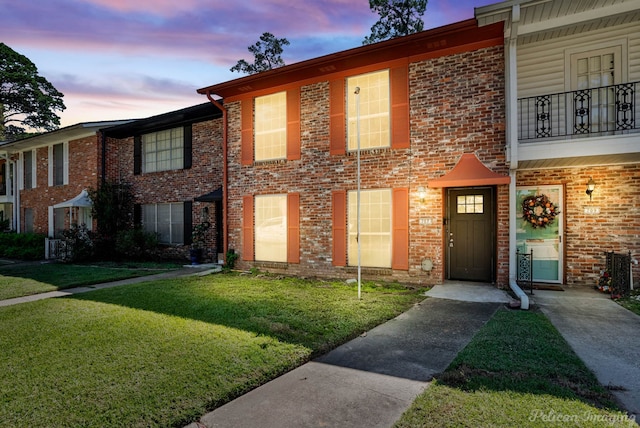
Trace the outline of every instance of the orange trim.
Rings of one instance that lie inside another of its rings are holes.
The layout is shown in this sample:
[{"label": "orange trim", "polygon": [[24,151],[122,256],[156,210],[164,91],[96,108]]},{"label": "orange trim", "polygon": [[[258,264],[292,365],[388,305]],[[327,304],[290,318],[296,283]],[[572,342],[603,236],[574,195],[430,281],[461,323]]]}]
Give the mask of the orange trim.
[{"label": "orange trim", "polygon": [[309,83],[336,79],[362,67],[385,68],[393,67],[392,63],[397,60],[426,57],[430,58],[465,51],[502,44],[504,39],[502,22],[478,28],[475,18],[398,38],[359,47],[263,72],[203,88],[198,90],[199,94],[213,93],[229,101],[236,100],[251,94],[255,94],[297,82],[294,86],[301,86],[302,82]]},{"label": "orange trim", "polygon": [[253,99],[251,98],[243,101],[241,107],[241,162],[242,165],[251,165],[254,160],[254,153],[253,124]]},{"label": "orange trim", "polygon": [[300,87],[287,91],[287,160],[295,160],[300,159],[301,155],[300,126]]},{"label": "orange trim", "polygon": [[254,200],[253,195],[247,195],[243,197],[242,232],[243,241],[242,244],[242,259],[246,261],[254,261]]},{"label": "orange trim", "polygon": [[346,153],[346,132],[345,109],[345,83],[344,79],[330,81],[330,155],[342,155]]},{"label": "orange trim", "polygon": [[346,266],[347,242],[346,228],[347,220],[346,191],[332,191],[332,264],[335,266]]},{"label": "orange trim", "polygon": [[289,193],[287,196],[287,221],[288,225],[287,246],[287,263],[300,263],[300,193]]},{"label": "orange trim", "polygon": [[462,155],[455,167],[449,172],[438,178],[428,181],[428,187],[432,188],[447,187],[460,187],[509,184],[511,180],[510,177],[492,171],[488,168],[477,158],[475,154],[468,153]]},{"label": "orange trim", "polygon": [[409,123],[409,107],[408,66],[393,68],[390,71],[391,118],[391,147],[397,149],[410,148]]},{"label": "orange trim", "polygon": [[406,188],[397,188],[392,190],[392,269],[405,270],[409,270],[409,190]]}]

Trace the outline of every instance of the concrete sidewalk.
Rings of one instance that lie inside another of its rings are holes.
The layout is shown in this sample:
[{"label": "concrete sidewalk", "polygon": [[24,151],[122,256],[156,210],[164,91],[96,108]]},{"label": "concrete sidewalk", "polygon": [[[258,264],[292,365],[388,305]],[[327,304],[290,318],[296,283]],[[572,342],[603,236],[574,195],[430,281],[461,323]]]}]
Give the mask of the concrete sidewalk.
[{"label": "concrete sidewalk", "polygon": [[610,299],[609,295],[587,288],[567,288],[564,292],[540,290],[535,291],[531,301],[539,307],[569,344],[577,355],[595,374],[598,380],[603,386],[608,387],[626,410],[640,422],[640,316],[622,307]]},{"label": "concrete sidewalk", "polygon": [[273,428],[300,427],[388,427],[394,424],[424,389],[435,374],[443,372],[459,352],[465,347],[475,334],[493,315],[499,307],[510,301],[506,293],[488,285],[468,284],[448,284],[434,287],[429,293],[439,296],[425,300],[406,312],[326,354],[246,394],[202,417],[200,422],[190,424],[187,428],[206,427],[250,427]]},{"label": "concrete sidewalk", "polygon": [[10,299],[0,300],[0,307],[9,306],[51,298],[68,296],[93,291],[100,289],[110,288],[124,285],[164,279],[174,278],[193,275],[205,275],[211,273],[221,271],[221,266],[212,264],[202,265],[185,266],[184,268],[147,276],[137,277],[116,281],[92,285],[42,293]]}]

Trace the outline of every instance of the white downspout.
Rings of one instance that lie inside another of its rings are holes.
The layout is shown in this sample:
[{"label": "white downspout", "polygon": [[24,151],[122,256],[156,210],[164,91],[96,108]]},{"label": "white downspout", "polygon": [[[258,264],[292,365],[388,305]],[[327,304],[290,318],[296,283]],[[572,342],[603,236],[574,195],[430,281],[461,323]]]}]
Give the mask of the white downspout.
[{"label": "white downspout", "polygon": [[516,175],[518,167],[518,140],[517,117],[517,47],[518,25],[520,18],[520,4],[515,4],[512,8],[510,27],[507,38],[506,60],[505,64],[506,84],[506,141],[508,150],[510,171],[509,198],[510,213],[509,220],[509,284],[511,289],[520,301],[520,309],[529,310],[529,299],[525,292],[519,287],[516,281],[517,276],[516,243],[517,214],[518,210],[516,196]]}]

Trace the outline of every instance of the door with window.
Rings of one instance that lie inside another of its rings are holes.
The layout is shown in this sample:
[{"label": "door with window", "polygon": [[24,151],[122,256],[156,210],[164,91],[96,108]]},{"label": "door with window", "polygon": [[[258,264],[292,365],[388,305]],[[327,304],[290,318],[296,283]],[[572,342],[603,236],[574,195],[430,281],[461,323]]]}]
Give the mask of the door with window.
[{"label": "door with window", "polygon": [[494,188],[479,188],[448,189],[447,194],[448,226],[446,230],[447,266],[447,279],[486,282],[494,281],[496,243]]},{"label": "door with window", "polygon": [[615,108],[616,94],[614,85],[621,83],[621,57],[622,51],[621,46],[613,46],[613,47],[578,53],[571,55],[571,90],[575,91],[572,109],[574,134],[583,134],[612,131],[616,130],[616,113]]},{"label": "door with window", "polygon": [[516,235],[516,243],[518,251],[522,253],[532,254],[532,279],[537,282],[561,283],[563,279],[563,247],[562,243],[563,227],[561,209],[562,205],[563,187],[556,185],[548,186],[517,186],[516,197],[518,210],[516,214],[518,217]]}]

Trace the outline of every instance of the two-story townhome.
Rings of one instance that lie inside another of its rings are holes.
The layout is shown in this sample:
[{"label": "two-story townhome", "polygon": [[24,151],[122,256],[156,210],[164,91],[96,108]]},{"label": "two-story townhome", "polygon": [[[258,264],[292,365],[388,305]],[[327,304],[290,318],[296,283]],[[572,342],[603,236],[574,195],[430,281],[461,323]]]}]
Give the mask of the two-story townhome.
[{"label": "two-story townhome", "polygon": [[0,200],[5,218],[11,218],[11,229],[21,232],[31,232],[47,234],[50,238],[59,237],[61,231],[69,228],[71,224],[84,224],[90,229],[95,225],[91,215],[91,205],[85,191],[98,186],[99,168],[101,160],[99,149],[99,141],[96,133],[100,128],[123,123],[123,121],[98,122],[81,123],[31,137],[4,144],[0,148],[2,179],[4,194]]},{"label": "two-story townhome", "polygon": [[175,258],[186,258],[197,225],[204,225],[202,249],[207,260],[216,262],[223,260],[222,239],[222,126],[221,111],[209,102],[183,109],[103,129],[102,133],[105,137],[103,170],[100,175],[112,183],[125,183],[131,186],[135,205],[133,217],[136,224],[157,235],[165,256]]},{"label": "two-story townhome", "polygon": [[503,23],[479,27],[473,19],[412,35],[348,50],[203,88],[198,91],[224,110],[224,192],[228,215],[225,222],[226,248],[239,252],[239,266],[304,276],[354,278],[359,266],[364,277],[434,285],[447,279],[507,283],[509,262],[509,175],[505,147],[505,97]]},{"label": "two-story townhome", "polygon": [[[636,257],[640,251],[640,130],[638,105],[640,101],[640,2],[623,0],[578,2],[557,0],[535,1],[512,0],[475,9],[475,14],[480,26],[503,23],[506,61],[507,157],[511,178],[510,197],[510,255],[518,251],[534,254],[533,276],[535,281],[574,285],[595,286],[605,266],[605,251],[631,254]],[[632,272],[637,285],[640,269],[634,266]],[[512,278],[517,267],[512,257],[510,270]]]}]

